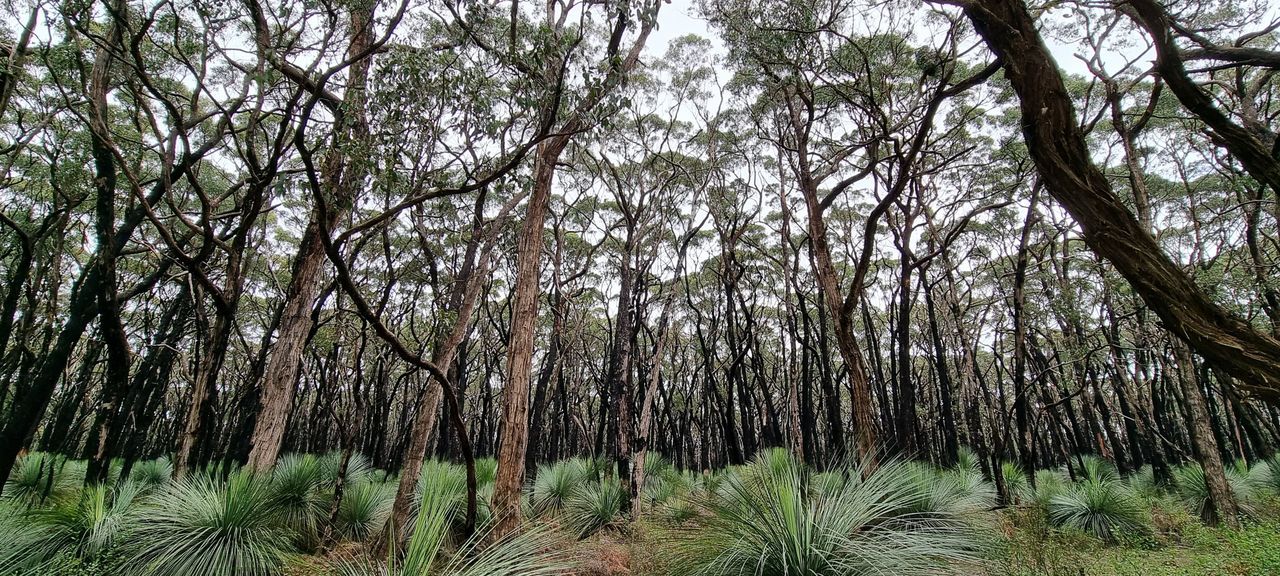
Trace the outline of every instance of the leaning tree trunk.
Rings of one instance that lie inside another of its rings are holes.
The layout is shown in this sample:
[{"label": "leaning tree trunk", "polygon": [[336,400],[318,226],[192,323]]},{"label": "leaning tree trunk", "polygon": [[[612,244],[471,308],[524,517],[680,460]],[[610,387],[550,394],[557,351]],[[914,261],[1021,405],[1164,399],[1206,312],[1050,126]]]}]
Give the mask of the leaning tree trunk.
[{"label": "leaning tree trunk", "polygon": [[1199,354],[1234,377],[1241,388],[1273,404],[1280,401],[1280,340],[1259,332],[1247,322],[1213,302],[1176,263],[1165,254],[1152,235],[1141,226],[1091,158],[1062,76],[1037,30],[1036,23],[1021,0],[963,0],[958,2],[992,51],[1001,58],[1005,73],[1020,101],[1024,138],[1047,191],[1070,213],[1081,228],[1085,242],[1120,272],[1171,332],[1189,344]]},{"label": "leaning tree trunk", "polygon": [[[580,102],[574,114],[555,131],[559,134],[540,143],[535,157],[533,190],[518,241],[515,285],[512,292],[511,329],[507,354],[507,382],[503,392],[502,422],[503,426],[502,440],[498,448],[498,467],[492,509],[497,521],[490,537],[495,540],[505,537],[518,526],[528,443],[528,417],[534,334],[536,324],[543,228],[557,161],[573,135],[588,128],[586,116],[615,88],[622,83],[639,61],[640,53],[655,23],[660,2],[646,2],[637,36],[624,57],[618,53],[618,43],[612,43],[608,51],[609,72],[602,82],[591,88]],[[627,25],[629,15],[623,12],[615,25],[614,38],[619,41]]]}]

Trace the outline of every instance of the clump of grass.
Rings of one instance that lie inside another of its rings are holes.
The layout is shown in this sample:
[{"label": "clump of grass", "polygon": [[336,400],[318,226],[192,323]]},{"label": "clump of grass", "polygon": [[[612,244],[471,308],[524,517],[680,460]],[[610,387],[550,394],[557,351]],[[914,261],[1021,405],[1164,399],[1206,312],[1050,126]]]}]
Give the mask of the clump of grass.
[{"label": "clump of grass", "polygon": [[162,486],[168,482],[173,475],[173,465],[167,456],[154,459],[136,462],[131,469],[130,478],[146,489]]},{"label": "clump of grass", "polygon": [[497,473],[497,459],[490,457],[476,459],[475,463],[477,482],[478,487],[494,484]]},{"label": "clump of grass", "polygon": [[403,558],[393,555],[381,562],[366,558],[340,560],[333,567],[341,576],[417,576],[421,575],[444,576],[550,576],[569,573],[575,568],[557,549],[553,533],[543,528],[535,527],[489,543],[490,535],[483,530],[455,547],[450,545],[451,527],[456,525],[462,506],[457,495],[457,482],[446,477],[444,482],[430,479],[420,485],[420,498],[418,510]]},{"label": "clump of grass", "polygon": [[1108,542],[1115,542],[1121,534],[1144,534],[1149,532],[1146,516],[1146,511],[1141,502],[1126,485],[1112,475],[1090,473],[1078,483],[1051,498],[1047,508],[1049,520],[1055,525],[1085,532]]},{"label": "clump of grass", "polygon": [[1035,487],[1030,491],[1031,501],[1034,505],[1042,509],[1046,509],[1053,498],[1066,492],[1072,484],[1069,478],[1060,470],[1038,470],[1034,473]]},{"label": "clump of grass", "polygon": [[[372,479],[374,473],[374,469],[365,456],[359,453],[352,453],[348,461],[344,480],[346,484],[357,484]],[[318,457],[322,480],[326,486],[333,486],[337,481],[342,462],[343,452],[335,450]]]},{"label": "clump of grass", "polygon": [[533,515],[556,514],[562,511],[573,493],[586,481],[588,472],[585,461],[578,459],[570,459],[557,462],[548,466],[539,466],[530,493],[530,503]]},{"label": "clump of grass", "polygon": [[[1178,496],[1189,511],[1201,518],[1205,518],[1209,508],[1209,493],[1203,468],[1196,462],[1177,467],[1172,471]],[[1248,516],[1260,517],[1263,501],[1263,485],[1267,482],[1260,477],[1251,477],[1249,469],[1242,463],[1226,467],[1225,474],[1228,485],[1235,498],[1240,512]]]},{"label": "clump of grass", "polygon": [[269,479],[244,472],[234,472],[224,484],[204,475],[197,475],[174,482],[151,497],[141,513],[145,518],[129,536],[134,549],[129,564],[142,573],[178,576],[264,576],[275,574],[292,554],[290,531],[281,527],[278,501]]},{"label": "clump of grass", "polygon": [[48,499],[74,491],[77,481],[84,476],[75,474],[81,469],[61,456],[43,452],[31,452],[18,458],[4,488],[4,497],[15,501],[27,507],[39,506]]},{"label": "clump of grass", "polygon": [[[776,574],[837,575],[947,572],[979,559],[982,548],[978,533],[961,519],[942,513],[925,515],[913,511],[922,497],[920,483],[940,478],[934,474],[923,478],[916,467],[897,462],[887,462],[873,469],[858,467],[845,474],[849,481],[832,493],[818,495],[807,471],[795,461],[772,455],[754,461],[742,474],[726,475],[717,491],[703,500],[706,513],[673,530],[670,537],[690,573],[700,575]],[[828,489],[835,483],[823,482]]]},{"label": "clump of grass", "polygon": [[1034,499],[1034,493],[1032,489],[1028,475],[1019,465],[1013,462],[1003,461],[1001,464],[1001,471],[1007,488],[1011,497],[1015,503],[1020,503],[1030,501]]},{"label": "clump of grass", "polygon": [[455,504],[464,506],[466,495],[466,472],[463,466],[447,462],[432,460],[427,460],[423,464],[417,487],[417,498],[416,503],[420,505],[424,497],[430,492],[439,490],[455,499]]},{"label": "clump of grass", "polygon": [[92,485],[75,494],[60,496],[51,507],[18,512],[0,526],[0,574],[29,574],[56,573],[55,566],[66,563],[91,563],[104,558],[117,549],[125,536],[140,520],[134,509],[142,486],[126,480],[113,490],[107,485]]},{"label": "clump of grass", "polygon": [[280,459],[271,471],[267,485],[272,506],[278,513],[282,522],[295,536],[297,545],[304,549],[314,549],[319,543],[321,523],[327,518],[332,493],[327,492],[328,474],[333,471],[322,459],[310,454],[289,454]]},{"label": "clump of grass", "polygon": [[1133,473],[1125,480],[1130,490],[1136,497],[1149,502],[1153,502],[1157,500],[1161,497],[1163,492],[1160,485],[1156,480],[1152,466],[1146,464]]},{"label": "clump of grass", "polygon": [[337,525],[333,527],[339,535],[349,540],[358,541],[367,541],[381,532],[389,520],[392,510],[396,488],[394,484],[366,480],[352,485],[345,491],[338,510]]},{"label": "clump of grass", "polygon": [[620,483],[616,480],[605,479],[601,481],[593,481],[582,484],[569,498],[565,510],[565,524],[580,538],[584,538],[597,531],[612,524],[618,519],[621,509],[623,493]]}]

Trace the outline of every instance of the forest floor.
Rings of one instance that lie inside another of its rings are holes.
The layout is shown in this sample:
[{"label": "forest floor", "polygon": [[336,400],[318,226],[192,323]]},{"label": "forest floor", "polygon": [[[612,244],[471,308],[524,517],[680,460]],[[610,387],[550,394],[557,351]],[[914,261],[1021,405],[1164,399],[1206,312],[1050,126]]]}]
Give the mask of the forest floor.
[{"label": "forest floor", "polygon": [[[839,467],[823,472],[810,471],[783,450],[770,450],[747,464],[708,474],[678,470],[654,457],[635,515],[621,513],[622,487],[606,475],[608,461],[575,458],[540,467],[522,506],[530,520],[529,529],[484,545],[484,532],[465,542],[452,541],[465,497],[466,471],[460,464],[432,461],[424,465],[415,524],[404,556],[391,563],[371,547],[387,522],[398,481],[367,467],[347,468],[351,483],[331,521],[328,477],[337,477],[336,458],[289,454],[268,475],[234,472],[225,480],[209,473],[174,482],[167,458],[140,462],[123,482],[82,487],[83,463],[45,454],[29,455],[20,462],[0,502],[0,576],[243,576],[250,573],[289,576],[493,576],[498,575],[665,576],[766,574],[909,574],[944,573],[985,576],[1280,576],[1280,459],[1227,470],[1245,524],[1241,528],[1207,527],[1198,516],[1208,508],[1202,473],[1193,464],[1175,468],[1173,484],[1157,484],[1149,466],[1122,477],[1107,461],[1085,456],[1074,480],[1063,470],[1037,470],[1034,484],[1014,466],[1001,466],[1015,506],[997,506],[997,491],[970,454],[948,469],[918,462],[888,461],[871,470]],[[485,459],[483,487],[491,491],[497,462]],[[318,553],[326,529],[339,543],[327,552]]]},{"label": "forest floor", "polygon": [[[1156,534],[1107,543],[1087,535],[1050,529],[1037,519],[1029,519],[1017,514],[992,513],[991,523],[998,526],[996,552],[985,567],[973,573],[977,576],[1280,576],[1280,521],[1247,524],[1240,530],[1206,527],[1186,516],[1178,515],[1167,518]],[[581,576],[667,576],[681,573],[679,558],[670,555],[659,532],[640,523],[626,530],[604,531],[575,544],[572,555],[578,559],[582,568]]]}]

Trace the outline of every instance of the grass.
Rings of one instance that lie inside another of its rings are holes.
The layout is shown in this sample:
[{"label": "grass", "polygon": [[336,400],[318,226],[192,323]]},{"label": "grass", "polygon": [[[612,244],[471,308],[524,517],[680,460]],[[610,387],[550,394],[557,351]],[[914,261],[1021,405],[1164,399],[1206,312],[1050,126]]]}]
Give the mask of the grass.
[{"label": "grass", "polygon": [[1006,526],[1010,531],[1005,544],[1005,554],[987,571],[986,576],[1258,576],[1280,574],[1280,526],[1275,523],[1248,523],[1240,531],[1202,526],[1188,515],[1185,529],[1176,539],[1160,542],[1144,541],[1110,545],[1081,533],[1043,532],[1035,526],[1035,521],[1026,518],[1006,519]]},{"label": "grass", "polygon": [[944,474],[920,474],[920,467],[902,462],[885,462],[874,468],[858,467],[849,470],[842,487],[828,481],[823,482],[824,491],[815,490],[810,473],[784,454],[774,451],[764,453],[743,470],[729,475],[716,492],[702,500],[707,512],[670,531],[667,538],[687,574],[721,576],[748,574],[775,576],[798,574],[817,576],[851,576],[865,574],[936,573],[978,561],[981,541],[975,528],[950,512],[950,504],[938,505],[928,497],[931,486],[944,478]]},{"label": "grass", "polygon": [[225,485],[202,474],[174,482],[151,499],[141,513],[144,519],[130,535],[134,550],[129,563],[141,573],[174,576],[268,576],[277,573],[294,552],[289,531],[280,528],[280,506],[271,484],[247,472],[232,473]]},{"label": "grass", "polygon": [[[1228,467],[1230,485],[1244,504],[1245,529],[1236,531],[1204,527],[1196,516],[1204,504],[1203,476],[1195,465],[1177,467],[1173,485],[1159,484],[1148,467],[1124,477],[1104,460],[1088,457],[1074,460],[1075,480],[1061,470],[1022,471],[1010,463],[1001,467],[1015,502],[997,507],[995,489],[972,454],[965,451],[951,469],[898,460],[815,471],[778,449],[761,452],[752,463],[711,472],[682,471],[654,452],[646,458],[646,478],[630,519],[620,514],[622,489],[613,467],[601,459],[573,459],[541,466],[526,488],[527,529],[492,543],[486,518],[497,464],[490,459],[478,461],[481,522],[473,539],[456,539],[465,498],[465,470],[456,463],[426,461],[409,524],[393,531],[408,540],[407,554],[386,556],[374,545],[393,532],[387,523],[397,480],[353,454],[335,524],[329,525],[340,455],[286,455],[269,474],[201,473],[173,482],[168,459],[137,462],[128,478],[82,488],[83,463],[37,452],[21,459],[0,503],[0,576],[183,576],[187,575],[458,576],[551,576],[663,576],[927,574],[964,573],[984,576],[1215,575],[1280,574],[1280,491],[1276,460]],[[321,534],[333,535],[336,544],[318,553]]]}]

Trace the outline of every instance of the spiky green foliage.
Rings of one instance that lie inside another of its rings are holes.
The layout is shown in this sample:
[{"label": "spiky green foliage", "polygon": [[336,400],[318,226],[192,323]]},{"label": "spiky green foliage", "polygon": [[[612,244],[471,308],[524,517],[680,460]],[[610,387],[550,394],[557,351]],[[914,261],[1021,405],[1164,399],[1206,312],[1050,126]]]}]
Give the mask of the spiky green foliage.
[{"label": "spiky green foliage", "polygon": [[1226,476],[1233,492],[1236,496],[1238,505],[1244,514],[1257,518],[1263,516],[1263,505],[1268,492],[1268,487],[1271,483],[1269,467],[1261,463],[1251,466],[1245,460],[1239,460],[1226,469]]},{"label": "spiky green foliage", "polygon": [[451,463],[434,460],[427,460],[423,464],[417,487],[418,502],[421,502],[425,495],[432,490],[443,490],[454,498],[456,504],[461,505],[465,504],[466,490],[466,471],[463,466]]},{"label": "spiky green foliage", "polygon": [[753,462],[743,473],[724,477],[717,496],[709,496],[703,504],[708,512],[673,530],[673,546],[679,551],[684,569],[696,575],[742,575],[779,576],[797,574],[817,576],[961,571],[964,564],[978,560],[981,539],[969,524],[944,514],[923,515],[910,512],[922,498],[919,470],[899,462],[888,462],[872,470],[860,467],[846,473],[848,480],[838,491],[818,497],[804,467],[773,455]]},{"label": "spiky green foliage", "polygon": [[41,573],[49,559],[46,546],[47,536],[46,531],[31,525],[27,507],[12,500],[0,501],[0,576],[18,576]]},{"label": "spiky green foliage", "polygon": [[675,467],[670,460],[661,454],[655,451],[647,451],[645,454],[645,469],[646,481],[654,479],[664,479],[678,474]]},{"label": "spiky green foliage", "polygon": [[396,488],[394,484],[366,480],[352,485],[345,490],[338,510],[337,525],[333,527],[339,535],[349,540],[366,541],[380,533],[386,525],[392,510]]},{"label": "spiky green foliage", "polygon": [[1035,485],[1031,492],[1031,499],[1034,504],[1042,509],[1046,509],[1053,498],[1068,491],[1073,483],[1061,470],[1037,470],[1034,474]]},{"label": "spiky green foliage", "polygon": [[146,489],[161,486],[167,483],[173,475],[173,466],[168,457],[161,457],[156,459],[140,461],[134,464],[130,473],[130,478]]},{"label": "spiky green foliage", "polygon": [[1106,541],[1115,541],[1118,535],[1124,533],[1139,534],[1148,532],[1146,512],[1141,500],[1122,482],[1115,476],[1107,473],[1102,468],[1087,472],[1079,482],[1050,499],[1047,510],[1049,519],[1054,525],[1086,532]]},{"label": "spiky green foliage", "polygon": [[550,532],[536,528],[501,539],[486,546],[489,534],[482,531],[455,548],[450,546],[450,527],[455,525],[461,509],[454,482],[445,477],[445,481],[427,481],[421,485],[419,508],[403,559],[392,558],[385,562],[356,561],[346,560],[334,567],[344,576],[546,576],[568,573],[575,567],[560,555]]},{"label": "spiky green foliage", "polygon": [[615,463],[609,459],[601,456],[589,458],[584,459],[588,479],[595,480],[599,480],[605,477],[606,473],[611,471],[615,468]]},{"label": "spiky green foliage", "polygon": [[141,487],[133,482],[123,482],[114,491],[105,485],[95,485],[85,488],[79,494],[62,496],[49,508],[32,510],[17,514],[14,523],[0,527],[0,574],[34,574],[47,571],[64,556],[85,560],[95,559],[114,549],[120,542],[122,537],[140,519],[133,511]]},{"label": "spiky green foliage", "polygon": [[332,496],[327,490],[330,473],[336,474],[336,468],[329,467],[319,458],[310,454],[288,454],[279,460],[270,473],[269,492],[273,507],[278,510],[281,522],[294,534],[298,545],[305,549],[312,549],[319,544],[321,524],[327,516]]},{"label": "spiky green foliage", "polygon": [[135,548],[129,563],[133,572],[159,576],[263,576],[275,574],[291,555],[290,533],[280,527],[278,502],[270,479],[236,471],[225,484],[202,474],[174,482],[151,497],[141,513],[145,519],[129,537]]},{"label": "spiky green foliage", "polygon": [[1254,467],[1260,468],[1265,466],[1268,473],[1265,477],[1266,483],[1266,490],[1274,496],[1280,496],[1280,452],[1263,463]]},{"label": "spiky green foliage", "polygon": [[1094,455],[1083,455],[1078,458],[1080,470],[1080,476],[1086,480],[1105,481],[1114,481],[1120,478],[1118,471],[1113,463]]},{"label": "spiky green foliage", "polygon": [[966,451],[961,451],[962,456],[954,467],[941,473],[943,477],[936,484],[953,484],[946,490],[953,491],[954,495],[949,502],[938,502],[946,505],[946,511],[959,514],[988,510],[994,506],[997,498],[996,487],[983,474],[976,456],[967,459],[963,457]]},{"label": "spiky green foliage", "polygon": [[[345,478],[346,484],[355,484],[363,482],[372,478],[374,473],[374,469],[365,456],[359,453],[352,453],[347,463]],[[336,483],[343,456],[341,451],[332,451],[318,457],[325,485],[330,486]]]},{"label": "spiky green foliage", "polygon": [[[1207,514],[1209,503],[1209,493],[1203,468],[1197,463],[1189,463],[1174,469],[1172,473],[1179,498],[1190,512],[1203,518]],[[1259,516],[1263,493],[1260,487],[1267,481],[1261,476],[1251,476],[1250,470],[1241,462],[1225,468],[1225,474],[1229,487],[1235,498],[1240,512],[1250,516]]]},{"label": "spiky green foliage", "polygon": [[1143,500],[1152,501],[1162,496],[1162,490],[1160,484],[1156,480],[1152,466],[1145,465],[1125,479],[1126,483],[1135,496]]},{"label": "spiky green foliage", "polygon": [[937,470],[927,464],[912,462],[902,464],[911,480],[915,485],[916,497],[909,501],[910,508],[906,511],[913,514],[948,517],[958,517],[991,509],[995,505],[996,495],[994,486],[984,478],[979,470],[963,464],[955,468],[946,470]]},{"label": "spiky green foliage", "polygon": [[588,469],[585,460],[575,458],[558,462],[548,466],[539,466],[530,492],[530,502],[533,515],[559,513],[565,506],[571,496],[587,479]]},{"label": "spiky green foliage", "polygon": [[656,510],[660,518],[671,524],[680,524],[692,518],[698,514],[699,510],[697,506],[690,495],[681,495],[669,499],[657,506]]},{"label": "spiky green foliage", "polygon": [[810,479],[814,494],[819,497],[824,497],[838,494],[843,490],[847,483],[848,479],[843,471],[826,471],[817,474],[813,474]]},{"label": "spiky green foliage", "polygon": [[976,453],[970,448],[966,446],[962,446],[958,449],[956,462],[951,468],[957,469],[981,471],[981,460]]},{"label": "spiky green foliage", "polygon": [[1016,502],[1020,503],[1033,500],[1034,496],[1028,476],[1018,464],[1004,460],[1001,464],[1001,472],[1010,495]]},{"label": "spiky green foliage", "polygon": [[[490,482],[477,487],[477,524],[481,527],[485,527],[493,520],[492,507],[493,496],[496,488],[494,482]],[[465,489],[461,501],[465,503]]]},{"label": "spiky green foliage", "polygon": [[691,487],[690,478],[683,474],[666,458],[659,453],[650,451],[645,454],[645,485],[641,487],[640,500],[645,507],[660,505],[687,492]]},{"label": "spiky green foliage", "polygon": [[1202,467],[1193,463],[1177,467],[1172,470],[1172,474],[1178,497],[1190,512],[1203,518],[1209,502],[1209,495],[1206,481]]},{"label": "spiky green foliage", "polygon": [[80,467],[60,456],[43,452],[32,452],[18,458],[4,488],[4,497],[18,502],[29,507],[38,505],[51,498],[74,491],[77,481],[83,477]]},{"label": "spiky green foliage", "polygon": [[579,537],[583,538],[615,522],[618,518],[622,506],[623,493],[620,483],[615,479],[606,479],[601,481],[593,481],[582,484],[571,496],[565,505],[564,523]]},{"label": "spiky green foliage", "polygon": [[496,458],[488,457],[476,459],[475,464],[476,470],[477,486],[482,486],[495,483],[497,472],[497,463]]},{"label": "spiky green foliage", "polygon": [[683,478],[678,475],[664,475],[653,477],[646,477],[645,486],[640,497],[646,506],[663,504],[687,490],[687,486],[683,482]]}]

